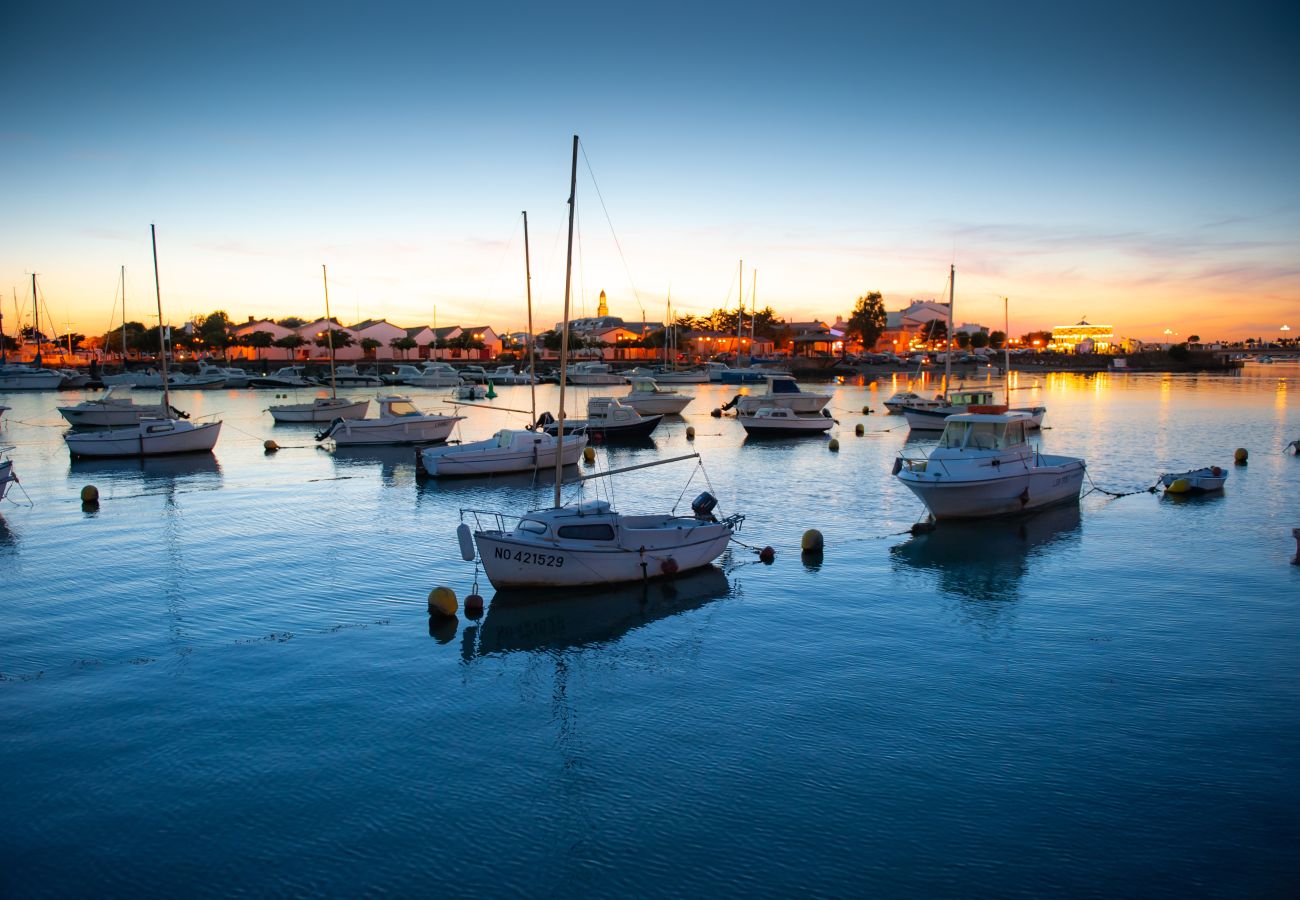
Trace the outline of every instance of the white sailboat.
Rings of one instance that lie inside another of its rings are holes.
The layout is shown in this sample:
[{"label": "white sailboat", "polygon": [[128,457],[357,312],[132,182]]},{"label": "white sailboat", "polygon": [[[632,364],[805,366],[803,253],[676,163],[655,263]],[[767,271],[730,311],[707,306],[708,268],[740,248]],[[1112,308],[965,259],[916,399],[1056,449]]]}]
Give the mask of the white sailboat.
[{"label": "white sailboat", "polygon": [[[67,378],[62,372],[41,368],[39,337],[37,341],[36,351],[32,365],[18,363],[7,364],[0,360],[0,392],[54,390],[59,388]],[[32,273],[32,282],[34,321],[33,334],[39,334],[39,317],[36,282],[36,273]],[[15,333],[21,334],[20,326]],[[15,307],[17,302],[15,293]]]},{"label": "white sailboat", "polygon": [[[603,585],[669,576],[706,566],[722,554],[744,517],[736,514],[719,521],[713,514],[717,500],[704,493],[692,504],[693,517],[668,514],[629,515],[614,511],[608,502],[596,500],[570,505],[562,505],[562,459],[556,458],[554,506],[517,516],[462,510],[462,517],[473,516],[477,529],[463,521],[457,530],[462,556],[470,562],[478,557],[490,582],[497,588]],[[565,297],[561,347],[558,434],[564,434],[566,372],[578,152],[578,136],[573,139]],[[605,476],[677,460],[663,460],[606,472]],[[698,453],[676,459],[698,459]]]},{"label": "white sailboat", "polygon": [[88,427],[110,427],[132,425],[146,418],[158,419],[173,416],[177,418],[189,418],[174,408],[169,409],[162,404],[136,404],[129,398],[114,397],[114,388],[110,387],[99,399],[89,399],[77,404],[57,407],[59,412],[70,425]]},{"label": "white sailboat", "polygon": [[[369,407],[369,400],[355,401],[338,397],[333,340],[333,330],[329,324],[331,320],[329,308],[327,273],[326,266],[322,264],[326,315],[326,332],[330,364],[330,397],[316,397],[311,403],[299,403],[270,406],[268,410],[277,423],[331,422],[337,419],[359,419],[365,416]],[[253,386],[262,386],[257,382],[268,380],[264,378],[252,380]]]},{"label": "white sailboat", "polygon": [[[423,448],[417,452],[417,468],[420,472],[437,477],[476,476],[528,471],[576,464],[588,442],[586,434],[566,435],[562,441],[540,429],[502,429],[488,439],[465,444]],[[532,334],[531,273],[527,217],[526,210],[523,214],[528,330]],[[530,422],[536,419],[535,358],[533,344],[529,341],[529,374],[525,378],[530,387],[532,407]],[[466,385],[461,388],[469,387],[482,388],[476,385]]]},{"label": "white sailboat", "polygon": [[144,418],[133,426],[93,432],[68,432],[63,436],[72,457],[142,457],[194,452],[210,452],[218,439],[222,423],[218,420],[199,424],[172,416],[167,376],[166,330],[162,314],[160,284],[157,259],[155,229],[151,224],[160,340],[160,355],[163,377],[163,405],[168,414],[160,418]]},{"label": "white sailboat", "polygon": [[457,422],[462,421],[464,417],[427,414],[416,408],[409,398],[397,396],[378,397],[379,418],[336,419],[315,437],[319,441],[333,440],[337,446],[420,444],[445,442]]}]

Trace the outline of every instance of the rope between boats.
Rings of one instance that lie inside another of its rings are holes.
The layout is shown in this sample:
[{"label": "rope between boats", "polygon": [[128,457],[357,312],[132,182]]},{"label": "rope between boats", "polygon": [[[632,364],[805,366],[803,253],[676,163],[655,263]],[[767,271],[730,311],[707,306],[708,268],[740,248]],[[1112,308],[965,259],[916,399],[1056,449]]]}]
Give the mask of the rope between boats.
[{"label": "rope between boats", "polygon": [[1148,487],[1125,492],[1119,492],[1111,491],[1096,485],[1093,481],[1090,472],[1085,471],[1086,476],[1090,485],[1090,490],[1082,496],[1086,496],[1094,492],[1105,494],[1113,498],[1119,498],[1147,493],[1156,493],[1160,483],[1160,479]]}]

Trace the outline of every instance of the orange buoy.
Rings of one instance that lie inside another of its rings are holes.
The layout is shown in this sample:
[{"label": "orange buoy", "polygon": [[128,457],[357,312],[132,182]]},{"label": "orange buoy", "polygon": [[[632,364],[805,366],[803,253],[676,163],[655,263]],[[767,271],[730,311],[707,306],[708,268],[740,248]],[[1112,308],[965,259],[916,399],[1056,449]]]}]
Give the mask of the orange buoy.
[{"label": "orange buoy", "polygon": [[464,605],[465,612],[468,617],[476,620],[481,617],[484,611],[484,598],[480,595],[475,593],[469,595],[465,598]]},{"label": "orange buoy", "polygon": [[765,564],[769,565],[773,563],[775,558],[775,551],[773,547],[769,546],[766,546],[759,551],[759,559]]}]

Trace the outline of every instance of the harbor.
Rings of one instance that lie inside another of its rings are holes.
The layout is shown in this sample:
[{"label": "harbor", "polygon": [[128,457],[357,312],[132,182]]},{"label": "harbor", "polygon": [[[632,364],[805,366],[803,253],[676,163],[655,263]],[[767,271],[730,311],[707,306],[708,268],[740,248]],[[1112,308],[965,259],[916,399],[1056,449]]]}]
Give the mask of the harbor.
[{"label": "harbor", "polygon": [[[1012,374],[1018,400],[1050,408],[1034,446],[1088,459],[1081,500],[1030,514],[911,532],[927,510],[890,472],[896,457],[931,453],[940,438],[884,413],[883,399],[909,387],[928,397],[937,386],[900,375],[816,383],[837,423],[829,434],[754,440],[733,416],[711,416],[737,393],[734,384],[675,385],[694,400],[643,440],[598,444],[578,475],[696,453],[700,458],[567,487],[564,498],[683,512],[702,490],[718,498],[718,514],[744,513],[743,526],[716,564],[676,579],[577,592],[496,592],[456,545],[464,508],[547,508],[554,482],[546,471],[447,480],[419,476],[413,447],[318,446],[314,424],[275,424],[265,390],[183,391],[172,399],[196,421],[220,417],[225,427],[214,452],[145,459],[70,459],[53,393],[7,394],[0,432],[21,482],[0,508],[6,618],[0,758],[10,773],[7,884],[16,894],[169,893],[220,883],[222,893],[402,892],[438,885],[468,893],[553,893],[595,884],[631,894],[671,866],[677,891],[955,893],[977,873],[988,894],[1165,892],[1167,870],[1226,894],[1278,893],[1289,880],[1297,769],[1294,670],[1300,622],[1292,533],[1300,460],[1286,445],[1300,435],[1292,364],[1219,375]],[[527,421],[530,386],[508,385],[492,401],[450,407],[446,389],[405,388],[416,407],[464,416],[451,440],[473,441]],[[1214,463],[1231,471],[1222,490],[1187,497],[1152,490],[1160,475]],[[430,617],[426,596],[437,586],[486,597],[482,616]],[[570,416],[627,386],[568,387]],[[537,385],[538,409],[556,411],[558,385]],[[808,530],[822,533],[821,553],[800,552]],[[99,503],[83,506],[81,490],[93,484]]]}]

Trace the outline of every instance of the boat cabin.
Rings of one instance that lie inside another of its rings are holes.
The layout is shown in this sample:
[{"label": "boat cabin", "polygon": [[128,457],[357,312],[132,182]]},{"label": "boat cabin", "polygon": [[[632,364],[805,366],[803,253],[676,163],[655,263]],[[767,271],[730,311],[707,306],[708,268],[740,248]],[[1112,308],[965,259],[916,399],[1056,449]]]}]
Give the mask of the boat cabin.
[{"label": "boat cabin", "polygon": [[657,382],[651,377],[634,377],[632,381],[632,385],[630,393],[655,394],[668,394],[677,395],[676,391],[665,389],[659,386]]},{"label": "boat cabin", "polygon": [[418,417],[425,415],[406,397],[385,397],[378,400],[380,411],[380,418]]},{"label": "boat cabin", "polygon": [[621,403],[617,398],[605,397],[593,397],[588,400],[587,416],[592,423],[608,424],[638,422],[642,417],[634,408]]},{"label": "boat cabin", "polygon": [[949,404],[953,406],[966,406],[995,405],[994,396],[992,391],[979,389],[981,390],[962,390],[950,391],[947,396]]},{"label": "boat cabin", "polygon": [[1004,450],[1026,444],[1026,430],[1030,417],[1026,414],[962,414],[948,417],[938,444],[938,449],[955,450]]}]

